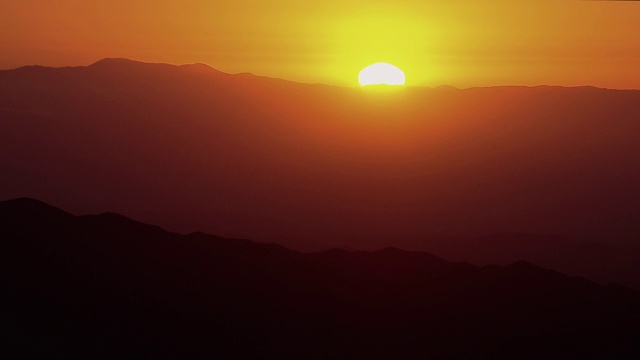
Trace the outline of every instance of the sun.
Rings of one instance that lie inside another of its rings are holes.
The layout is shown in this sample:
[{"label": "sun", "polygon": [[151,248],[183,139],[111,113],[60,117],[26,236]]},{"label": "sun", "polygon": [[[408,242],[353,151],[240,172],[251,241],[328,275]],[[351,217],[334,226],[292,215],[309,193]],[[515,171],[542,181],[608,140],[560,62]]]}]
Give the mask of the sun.
[{"label": "sun", "polygon": [[399,86],[405,84],[405,75],[403,71],[396,66],[386,63],[376,63],[366,67],[359,73],[358,80],[361,86],[376,85],[386,85]]}]

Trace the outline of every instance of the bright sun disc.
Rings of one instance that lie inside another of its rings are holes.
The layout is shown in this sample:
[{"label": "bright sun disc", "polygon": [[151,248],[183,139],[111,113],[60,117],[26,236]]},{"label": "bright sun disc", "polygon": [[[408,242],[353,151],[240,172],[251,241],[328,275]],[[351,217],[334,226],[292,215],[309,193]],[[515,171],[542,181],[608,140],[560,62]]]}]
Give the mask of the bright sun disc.
[{"label": "bright sun disc", "polygon": [[405,84],[405,75],[403,71],[396,66],[386,63],[377,63],[366,67],[359,74],[358,78],[360,85],[364,86],[373,85],[394,85],[396,86]]}]

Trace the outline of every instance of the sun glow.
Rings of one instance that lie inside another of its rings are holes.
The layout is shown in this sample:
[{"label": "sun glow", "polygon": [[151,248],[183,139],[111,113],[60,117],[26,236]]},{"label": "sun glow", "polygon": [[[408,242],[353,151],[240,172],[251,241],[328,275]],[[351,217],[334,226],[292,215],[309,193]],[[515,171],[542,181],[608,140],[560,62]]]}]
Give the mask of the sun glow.
[{"label": "sun glow", "polygon": [[386,63],[377,63],[366,67],[359,73],[358,80],[361,86],[378,85],[386,85],[399,86],[405,84],[405,75],[403,71],[396,66]]}]

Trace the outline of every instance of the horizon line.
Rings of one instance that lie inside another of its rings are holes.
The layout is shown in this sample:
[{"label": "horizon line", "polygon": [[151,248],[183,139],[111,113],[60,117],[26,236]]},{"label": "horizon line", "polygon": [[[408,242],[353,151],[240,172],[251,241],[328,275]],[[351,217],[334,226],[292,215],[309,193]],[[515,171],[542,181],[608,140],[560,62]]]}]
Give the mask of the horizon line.
[{"label": "horizon line", "polygon": [[[108,61],[119,61],[143,65],[162,65],[175,67],[204,66],[211,70],[225,75],[236,76],[251,76],[263,79],[282,81],[301,85],[320,86],[335,87],[353,89],[364,89],[368,87],[357,84],[353,85],[337,84],[317,82],[306,82],[245,72],[231,73],[220,70],[206,63],[201,62],[177,64],[166,62],[155,62],[138,60],[122,57],[105,57],[85,65],[72,65],[54,66],[35,64],[29,64],[11,68],[0,69],[0,72],[13,71],[28,68],[66,69],[75,68],[89,68]],[[534,88],[543,87],[566,88],[593,88],[606,90],[629,91],[640,91],[640,87],[636,88],[615,88],[592,85],[593,84],[570,85],[566,85],[543,83],[533,85],[513,84],[483,85],[464,87],[460,87],[450,84],[428,85],[417,85],[407,84],[397,87],[400,91],[405,88],[412,89],[430,89],[451,88],[455,90],[465,90],[489,88]],[[594,1],[606,1],[604,0],[591,0]],[[381,87],[385,85],[378,85]]]}]

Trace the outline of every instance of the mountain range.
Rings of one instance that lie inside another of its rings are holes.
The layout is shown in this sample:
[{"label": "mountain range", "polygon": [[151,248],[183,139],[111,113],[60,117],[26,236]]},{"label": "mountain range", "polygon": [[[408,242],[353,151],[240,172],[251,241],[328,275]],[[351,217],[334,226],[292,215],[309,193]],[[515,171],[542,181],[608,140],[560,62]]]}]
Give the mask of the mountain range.
[{"label": "mountain range", "polygon": [[570,277],[523,262],[479,267],[464,263],[453,263],[423,252],[412,252],[389,248],[373,252],[334,250],[304,254],[281,246],[195,233],[183,236],[112,213],[76,216],[38,201],[24,198],[0,202],[0,237],[3,249],[0,253],[3,344],[0,350],[4,358],[151,358],[180,356],[194,358],[421,358],[430,357],[469,358],[606,358],[635,359],[640,353],[638,341],[640,325],[640,294],[620,286],[601,286],[583,279]]},{"label": "mountain range", "polygon": [[279,243],[301,251],[317,251],[335,248],[373,250],[389,246],[429,252],[453,261],[467,261],[477,265],[506,264],[524,260],[571,275],[579,275],[603,284],[619,283],[640,289],[640,210],[640,171],[639,112],[640,92],[583,87],[406,88],[390,91],[305,84],[244,74],[228,75],[202,64],[180,66],[142,63],[124,59],[105,59],[87,67],[55,68],[32,66],[0,72],[0,199],[31,197],[57,204],[74,213],[118,212],[177,232],[203,231],[229,237]]},{"label": "mountain range", "polygon": [[391,244],[399,239],[433,236],[478,237],[498,233],[552,234],[574,240],[627,244],[636,242],[640,234],[640,192],[637,186],[640,180],[638,106],[640,91],[558,87],[430,88],[407,88],[396,91],[370,91],[366,89],[302,84],[244,74],[228,75],[203,65],[146,64],[123,59],[106,59],[86,67],[62,68],[28,67],[0,72],[0,166],[5,174],[0,180],[0,199],[31,197],[58,204],[76,213],[114,211],[177,231],[201,230],[226,236],[275,241],[300,250],[318,250],[341,246],[368,248]]}]

